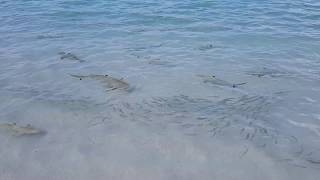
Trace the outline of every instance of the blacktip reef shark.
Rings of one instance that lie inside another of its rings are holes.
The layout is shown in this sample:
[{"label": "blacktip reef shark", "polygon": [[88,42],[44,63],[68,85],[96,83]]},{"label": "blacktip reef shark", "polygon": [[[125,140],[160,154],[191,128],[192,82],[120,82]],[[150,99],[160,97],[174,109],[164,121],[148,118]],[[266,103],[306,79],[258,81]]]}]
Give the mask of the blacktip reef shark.
[{"label": "blacktip reef shark", "polygon": [[58,35],[39,35],[35,38],[40,39],[52,39],[61,38],[64,36]]},{"label": "blacktip reef shark", "polygon": [[38,135],[42,135],[46,134],[46,131],[34,127],[29,124],[25,126],[20,126],[15,123],[1,123],[0,125],[0,129],[4,129],[11,132],[15,136],[25,136]]},{"label": "blacktip reef shark", "polygon": [[130,90],[130,86],[123,78],[119,79],[113,77],[109,75],[96,75],[92,74],[88,75],[80,75],[68,74],[71,76],[75,78],[77,78],[81,80],[87,79],[91,79],[99,81],[107,88],[106,91],[121,90]]},{"label": "blacktip reef shark", "polygon": [[71,53],[61,52],[57,53],[62,56],[59,58],[62,60],[69,60],[81,62],[86,62],[75,55]]},{"label": "blacktip reef shark", "polygon": [[206,83],[214,84],[215,85],[228,87],[235,88],[241,85],[247,84],[246,82],[242,83],[238,83],[234,84],[224,80],[216,78],[217,77],[213,75],[209,76],[203,75],[199,75],[197,76],[203,78],[203,82]]},{"label": "blacktip reef shark", "polygon": [[215,47],[211,44],[207,44],[207,45],[200,46],[198,49],[202,51],[213,49]]},{"label": "blacktip reef shark", "polygon": [[271,69],[264,67],[262,69],[255,71],[248,71],[246,74],[253,76],[260,77],[258,78],[265,77],[271,77],[273,78],[285,76],[289,76],[290,74],[287,72],[274,69]]}]

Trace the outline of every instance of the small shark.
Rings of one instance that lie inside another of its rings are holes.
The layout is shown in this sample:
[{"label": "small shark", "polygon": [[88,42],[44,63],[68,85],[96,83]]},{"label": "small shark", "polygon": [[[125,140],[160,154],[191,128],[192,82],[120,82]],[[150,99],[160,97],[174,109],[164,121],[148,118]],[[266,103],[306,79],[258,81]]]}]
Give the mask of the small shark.
[{"label": "small shark", "polygon": [[207,51],[213,49],[219,49],[226,48],[226,47],[218,45],[208,44],[204,45],[203,45],[197,48],[198,50],[203,51]]},{"label": "small shark", "polygon": [[212,44],[208,44],[206,45],[201,46],[200,45],[199,50],[204,51],[209,50],[214,48],[214,47]]},{"label": "small shark", "polygon": [[70,74],[70,76],[77,78],[81,80],[86,79],[92,79],[100,81],[107,89],[106,91],[119,90],[129,90],[130,85],[125,81],[124,80],[123,78],[119,79],[112,77],[109,75],[96,75],[92,74],[88,75],[78,75]]},{"label": "small shark", "polygon": [[258,78],[264,77],[268,77],[266,76],[274,78],[276,77],[289,76],[289,73],[282,71],[274,69],[270,69],[265,67],[263,69],[256,71],[248,71],[246,74],[253,76],[260,77]]},{"label": "small shark", "polygon": [[46,134],[46,131],[33,127],[29,124],[25,126],[19,126],[15,123],[2,123],[0,126],[1,129],[5,129],[12,132],[15,136],[19,136],[42,135]]},{"label": "small shark", "polygon": [[68,59],[66,60],[70,60],[82,62],[86,62],[85,61],[79,58],[75,55],[71,53],[61,52],[57,53],[62,56],[59,58],[62,60]]},{"label": "small shark", "polygon": [[230,87],[235,88],[241,85],[247,84],[246,82],[244,83],[239,83],[235,84],[228,82],[227,81],[216,78],[216,76],[212,75],[213,76],[197,75],[202,78],[203,78],[203,82],[206,83],[210,83],[216,85]]},{"label": "small shark", "polygon": [[52,39],[61,38],[64,36],[58,35],[39,35],[38,34],[37,39]]}]

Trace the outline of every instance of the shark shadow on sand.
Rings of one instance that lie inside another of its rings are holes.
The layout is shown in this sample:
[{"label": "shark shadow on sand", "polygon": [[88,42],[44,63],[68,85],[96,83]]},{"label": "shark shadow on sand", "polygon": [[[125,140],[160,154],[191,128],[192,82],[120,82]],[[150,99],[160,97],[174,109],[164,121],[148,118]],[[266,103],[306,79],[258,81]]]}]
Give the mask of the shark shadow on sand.
[{"label": "shark shadow on sand", "polygon": [[47,132],[41,129],[34,127],[29,124],[25,126],[21,126],[16,124],[17,123],[4,123],[0,124],[0,129],[8,131],[11,134],[18,137],[23,136],[32,136],[41,135],[45,135]]},{"label": "shark shadow on sand", "polygon": [[201,78],[202,78],[203,83],[206,83],[218,86],[233,88],[236,88],[242,85],[248,84],[246,83],[248,82],[236,83],[231,83],[227,81],[220,79],[213,75],[212,76],[202,75],[196,75]]}]

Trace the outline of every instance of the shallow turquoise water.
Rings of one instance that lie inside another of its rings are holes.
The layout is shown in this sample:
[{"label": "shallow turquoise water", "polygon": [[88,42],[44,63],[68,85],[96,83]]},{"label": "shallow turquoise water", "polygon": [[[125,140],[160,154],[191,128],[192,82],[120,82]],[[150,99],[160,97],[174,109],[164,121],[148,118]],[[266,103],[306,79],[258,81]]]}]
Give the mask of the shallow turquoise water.
[{"label": "shallow turquoise water", "polygon": [[[75,179],[313,179],[317,179],[320,174],[320,112],[320,2],[313,0],[259,1],[255,0],[191,1],[104,1],[100,0],[86,1],[28,1],[17,0],[13,1],[0,1],[0,123],[13,122],[22,125],[30,124],[47,131],[46,135],[39,137],[15,137],[0,128],[0,179]],[[87,75],[92,74],[108,74],[117,78],[124,78],[133,89],[129,92],[123,92],[118,90],[106,92],[99,82],[72,78],[69,74]],[[62,58],[61,52],[71,53],[78,58]],[[212,74],[220,80],[212,80]],[[232,85],[246,83],[235,87]]]}]

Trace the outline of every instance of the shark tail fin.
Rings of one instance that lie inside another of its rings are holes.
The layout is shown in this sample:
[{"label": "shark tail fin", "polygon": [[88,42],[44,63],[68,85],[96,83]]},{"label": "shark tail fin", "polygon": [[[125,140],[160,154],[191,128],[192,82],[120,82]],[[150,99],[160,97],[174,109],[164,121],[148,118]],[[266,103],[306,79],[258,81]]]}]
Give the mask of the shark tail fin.
[{"label": "shark tail fin", "polygon": [[247,84],[247,82],[245,82],[241,83],[233,84],[233,86],[234,88],[239,86]]},{"label": "shark tail fin", "polygon": [[80,79],[81,80],[86,77],[84,76],[72,74],[69,73],[70,76],[76,78]]}]

